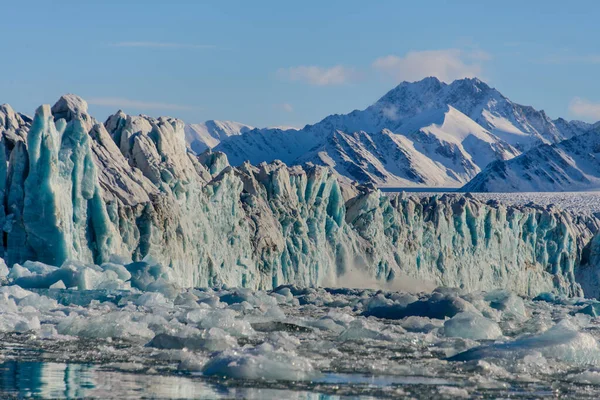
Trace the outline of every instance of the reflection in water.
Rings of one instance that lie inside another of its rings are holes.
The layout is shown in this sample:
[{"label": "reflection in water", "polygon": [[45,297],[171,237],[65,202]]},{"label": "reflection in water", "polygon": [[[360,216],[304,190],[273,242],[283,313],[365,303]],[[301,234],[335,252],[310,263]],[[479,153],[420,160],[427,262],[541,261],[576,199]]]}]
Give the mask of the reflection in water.
[{"label": "reflection in water", "polygon": [[206,382],[198,378],[194,379],[187,377],[137,374],[103,369],[96,365],[8,361],[0,364],[0,399],[9,396],[44,398],[117,398],[121,399],[134,398],[179,398],[183,399],[202,398],[286,399],[311,400],[332,400],[340,397],[308,392],[293,392],[275,389],[243,388],[231,388]]}]

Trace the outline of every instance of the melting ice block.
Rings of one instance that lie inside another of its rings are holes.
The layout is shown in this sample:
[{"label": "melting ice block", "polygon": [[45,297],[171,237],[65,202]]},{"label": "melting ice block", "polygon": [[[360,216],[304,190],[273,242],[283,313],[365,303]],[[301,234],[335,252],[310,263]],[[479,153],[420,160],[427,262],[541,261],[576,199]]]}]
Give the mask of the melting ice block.
[{"label": "melting ice block", "polygon": [[480,340],[487,339],[497,339],[502,337],[502,332],[498,324],[482,316],[482,315],[471,312],[463,312],[456,315],[444,323],[444,334],[449,337],[458,337],[468,339]]}]

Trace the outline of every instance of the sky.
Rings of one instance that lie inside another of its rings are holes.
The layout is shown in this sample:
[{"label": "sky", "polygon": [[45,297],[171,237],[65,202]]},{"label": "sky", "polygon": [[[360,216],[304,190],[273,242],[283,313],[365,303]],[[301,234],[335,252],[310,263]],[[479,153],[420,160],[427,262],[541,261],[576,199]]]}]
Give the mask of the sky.
[{"label": "sky", "polygon": [[193,123],[209,119],[232,120],[255,126],[305,126],[329,115],[365,108],[399,83],[435,76],[447,82],[464,77],[479,77],[515,102],[544,110],[553,118],[600,120],[600,22],[600,2],[594,1],[402,1],[398,0],[208,1],[90,1],[52,1],[0,0],[0,37],[4,40],[0,64],[0,103],[9,103],[18,111],[31,115],[39,104],[52,104],[64,93],[77,93],[90,103],[90,113],[101,121],[119,109],[131,114],[168,115]]}]

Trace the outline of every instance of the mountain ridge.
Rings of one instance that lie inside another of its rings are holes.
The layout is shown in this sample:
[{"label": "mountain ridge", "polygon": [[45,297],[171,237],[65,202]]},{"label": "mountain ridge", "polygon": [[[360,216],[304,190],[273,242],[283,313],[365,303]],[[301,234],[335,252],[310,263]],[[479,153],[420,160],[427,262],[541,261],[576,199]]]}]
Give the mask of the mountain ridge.
[{"label": "mountain ridge", "polygon": [[595,190],[600,189],[600,125],[587,132],[555,144],[545,144],[532,149],[513,159],[495,162],[491,164],[462,188],[461,191],[480,192],[545,192]]},{"label": "mountain ridge", "polygon": [[[328,165],[342,175],[363,183],[370,182],[381,185],[419,185],[461,187],[494,161],[510,159],[540,144],[551,144],[583,133],[593,125],[579,121],[551,120],[544,111],[512,102],[498,91],[477,78],[467,78],[447,84],[432,76],[416,82],[402,82],[364,110],[355,110],[347,114],[333,114],[312,125],[307,125],[298,131],[286,131],[274,129],[255,129],[227,139],[214,148],[227,154],[233,166],[248,160],[254,164],[278,159],[292,165],[308,161],[321,165]],[[380,135],[385,130],[394,135],[391,141]],[[434,163],[426,170],[422,169],[425,158]],[[385,149],[380,147],[385,144],[391,146]],[[421,166],[413,165],[419,161]]]}]

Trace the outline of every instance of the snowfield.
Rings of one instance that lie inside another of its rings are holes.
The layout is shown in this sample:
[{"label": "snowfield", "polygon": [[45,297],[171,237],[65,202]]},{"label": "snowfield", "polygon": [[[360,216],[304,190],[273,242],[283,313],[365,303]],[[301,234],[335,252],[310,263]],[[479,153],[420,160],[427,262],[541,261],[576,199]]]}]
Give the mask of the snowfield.
[{"label": "snowfield", "polygon": [[[575,213],[588,214],[600,213],[600,191],[591,191],[589,192],[526,192],[504,193],[496,193],[474,192],[469,194],[474,198],[483,202],[487,202],[491,200],[496,200],[508,206],[524,206],[530,204],[546,207],[552,205],[559,209]],[[443,194],[457,195],[460,193],[454,192],[436,191],[433,189],[427,192],[409,191],[410,195],[423,198]],[[385,188],[383,193],[395,194],[403,191],[392,188]]]}]

